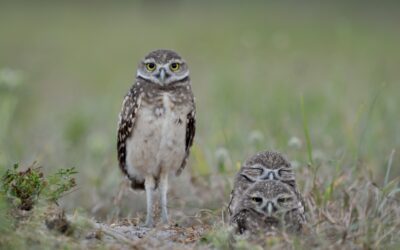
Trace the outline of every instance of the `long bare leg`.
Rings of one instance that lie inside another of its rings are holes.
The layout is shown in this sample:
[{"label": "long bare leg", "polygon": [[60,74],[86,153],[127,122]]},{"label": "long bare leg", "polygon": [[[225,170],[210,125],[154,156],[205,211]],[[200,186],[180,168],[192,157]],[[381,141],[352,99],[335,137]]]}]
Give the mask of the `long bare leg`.
[{"label": "long bare leg", "polygon": [[161,208],[161,215],[162,223],[167,224],[168,224],[168,220],[167,201],[168,183],[168,174],[166,173],[162,173],[160,177],[159,187],[160,189]]},{"label": "long bare leg", "polygon": [[146,221],[144,226],[147,227],[153,227],[152,207],[153,205],[153,193],[155,186],[155,182],[153,177],[151,176],[146,176],[145,181],[145,187],[147,203],[147,210]]}]

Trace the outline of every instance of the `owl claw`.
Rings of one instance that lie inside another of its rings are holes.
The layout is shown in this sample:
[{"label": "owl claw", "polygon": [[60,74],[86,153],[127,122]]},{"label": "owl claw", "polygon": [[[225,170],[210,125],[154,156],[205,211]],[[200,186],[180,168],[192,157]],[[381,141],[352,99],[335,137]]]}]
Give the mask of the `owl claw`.
[{"label": "owl claw", "polygon": [[155,227],[154,226],[153,220],[148,220],[150,221],[146,220],[145,224],[142,225],[142,227],[151,228]]},{"label": "owl claw", "polygon": [[170,224],[169,223],[168,217],[166,217],[162,216],[161,220],[162,224],[166,225]]}]

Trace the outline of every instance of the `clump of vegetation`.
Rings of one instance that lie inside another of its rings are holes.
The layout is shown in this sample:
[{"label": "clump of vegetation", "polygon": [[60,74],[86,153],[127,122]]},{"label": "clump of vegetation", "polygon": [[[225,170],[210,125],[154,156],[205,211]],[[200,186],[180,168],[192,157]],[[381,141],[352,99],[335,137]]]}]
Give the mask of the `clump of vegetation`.
[{"label": "clump of vegetation", "polygon": [[[355,173],[344,170],[338,172],[330,182],[326,182],[326,173],[317,173],[317,168],[310,167],[300,169],[299,177],[305,180],[304,186],[309,187],[304,192],[307,211],[307,223],[302,233],[298,235],[287,235],[283,233],[272,237],[248,235],[232,235],[228,226],[221,223],[205,234],[200,243],[214,249],[266,249],[325,249],[332,248],[355,249],[399,249],[400,243],[400,203],[399,196],[400,190],[398,177],[379,186],[374,180],[374,176],[366,171]],[[328,163],[324,163],[324,169],[330,169]]]},{"label": "clump of vegetation", "polygon": [[29,168],[24,171],[18,171],[18,164],[15,164],[12,169],[8,169],[2,178],[2,191],[6,193],[9,198],[12,199],[13,203],[16,203],[19,209],[26,210],[31,210],[34,204],[37,200],[40,194],[45,186],[44,176],[42,172],[37,168]]},{"label": "clump of vegetation", "polygon": [[57,231],[64,234],[68,234],[72,231],[71,227],[64,210],[57,206],[49,206],[49,207],[44,214],[45,219],[45,223],[48,229]]},{"label": "clump of vegetation", "polygon": [[55,202],[63,196],[68,193],[76,186],[76,182],[74,177],[73,176],[78,172],[73,168],[68,168],[66,169],[61,169],[57,171],[54,175],[51,175],[47,178],[46,187],[44,190],[44,195],[47,200]]},{"label": "clump of vegetation", "polygon": [[[38,246],[42,247],[48,245],[51,249],[58,232],[71,237],[80,226],[76,218],[69,219],[62,207],[58,206],[57,201],[67,193],[72,191],[76,184],[74,176],[77,172],[74,168],[60,169],[54,174],[46,176],[42,171],[41,167],[36,167],[33,165],[24,170],[20,169],[17,163],[11,169],[6,170],[0,180],[0,211],[7,216],[7,224],[3,219],[0,224],[7,230],[7,237],[0,238],[0,248],[3,247],[14,249],[27,248],[31,247],[31,240],[35,241]],[[37,240],[37,234],[45,235],[47,236]],[[56,234],[47,235],[47,230],[54,231]]]},{"label": "clump of vegetation", "polygon": [[19,171],[19,165],[15,164],[12,169],[8,169],[1,179],[1,191],[5,193],[8,198],[10,198],[17,207],[22,210],[31,210],[36,202],[41,198],[48,201],[55,202],[64,194],[76,186],[75,178],[72,176],[77,173],[74,168],[60,169],[56,174],[45,177],[40,167],[30,167],[23,171]]}]

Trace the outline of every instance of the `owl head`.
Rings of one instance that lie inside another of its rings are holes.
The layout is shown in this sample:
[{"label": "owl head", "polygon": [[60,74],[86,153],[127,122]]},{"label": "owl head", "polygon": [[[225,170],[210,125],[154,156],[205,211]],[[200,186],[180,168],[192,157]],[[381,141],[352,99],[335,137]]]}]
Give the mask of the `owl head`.
[{"label": "owl head", "polygon": [[301,204],[296,195],[292,190],[290,186],[284,183],[278,181],[270,180],[266,180],[255,183],[252,187],[251,186],[248,190],[244,195],[240,205],[241,209],[244,209],[255,212],[267,218],[279,218],[286,214],[286,212],[298,209]]},{"label": "owl head", "polygon": [[189,70],[187,65],[185,61],[175,52],[171,50],[160,49],[151,52],[141,60],[138,66],[137,73],[137,77],[142,78],[152,83],[162,86],[167,86],[180,81],[188,77],[189,77]]},{"label": "owl head", "polygon": [[264,152],[260,152],[245,161],[243,169],[241,173],[242,176],[252,182],[255,182],[261,180],[278,180],[284,182],[289,185],[293,187],[295,186],[295,175],[291,166],[290,162],[281,154],[277,152],[266,151]]}]

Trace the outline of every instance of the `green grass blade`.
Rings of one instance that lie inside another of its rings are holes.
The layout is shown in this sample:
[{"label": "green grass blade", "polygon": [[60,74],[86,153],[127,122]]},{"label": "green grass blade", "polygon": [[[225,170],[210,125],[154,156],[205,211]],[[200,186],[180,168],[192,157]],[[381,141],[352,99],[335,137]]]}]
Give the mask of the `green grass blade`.
[{"label": "green grass blade", "polygon": [[[380,95],[386,87],[386,84],[383,84],[375,93],[372,98],[372,100],[368,108],[368,110],[365,116],[364,122],[361,125],[359,137],[358,148],[357,147],[356,163],[359,160],[363,150],[364,141],[368,128],[374,108],[375,107],[380,96]],[[357,166],[357,164],[354,165]]]},{"label": "green grass blade", "polygon": [[301,109],[303,122],[303,126],[306,142],[308,155],[308,159],[310,164],[313,165],[312,145],[311,142],[309,132],[308,122],[306,113],[305,108],[303,95],[301,95]]},{"label": "green grass blade", "polygon": [[392,165],[395,152],[395,150],[393,149],[389,157],[389,160],[388,161],[386,173],[384,181],[384,185],[385,187],[388,183],[391,169]]}]

